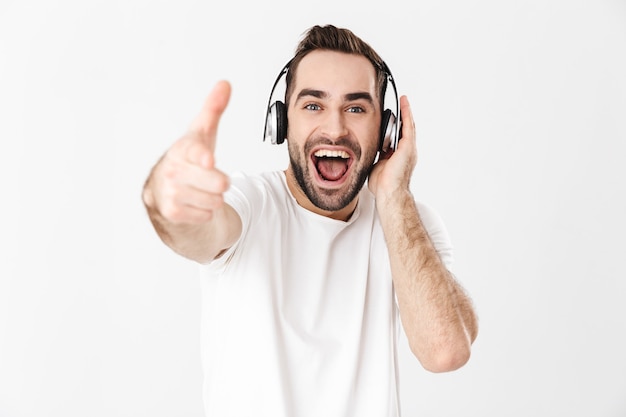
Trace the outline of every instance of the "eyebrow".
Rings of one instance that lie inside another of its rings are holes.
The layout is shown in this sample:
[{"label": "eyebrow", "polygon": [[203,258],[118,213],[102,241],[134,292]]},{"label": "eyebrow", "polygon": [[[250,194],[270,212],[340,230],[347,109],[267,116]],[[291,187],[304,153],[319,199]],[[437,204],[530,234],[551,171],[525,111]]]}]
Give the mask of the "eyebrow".
[{"label": "eyebrow", "polygon": [[373,105],[374,101],[370,93],[366,92],[357,92],[355,93],[350,93],[345,95],[344,97],[346,101],[354,101],[358,100],[363,99],[367,101]]},{"label": "eyebrow", "polygon": [[[307,96],[311,96],[320,99],[328,98],[329,94],[328,93],[320,90],[310,89],[303,89],[297,94],[296,101],[303,97]],[[344,101],[354,101],[358,100],[363,99],[367,101],[372,104],[374,103],[373,98],[370,93],[366,92],[357,92],[353,93],[349,93],[344,95]]]}]

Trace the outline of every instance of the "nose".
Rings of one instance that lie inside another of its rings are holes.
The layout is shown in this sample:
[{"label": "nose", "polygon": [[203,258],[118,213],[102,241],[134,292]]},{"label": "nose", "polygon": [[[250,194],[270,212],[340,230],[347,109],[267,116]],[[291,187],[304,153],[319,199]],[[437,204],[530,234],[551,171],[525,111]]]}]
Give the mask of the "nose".
[{"label": "nose", "polygon": [[335,140],[340,139],[348,135],[348,130],[346,122],[345,113],[340,110],[334,110],[325,112],[324,118],[320,127],[321,133],[330,139]]}]

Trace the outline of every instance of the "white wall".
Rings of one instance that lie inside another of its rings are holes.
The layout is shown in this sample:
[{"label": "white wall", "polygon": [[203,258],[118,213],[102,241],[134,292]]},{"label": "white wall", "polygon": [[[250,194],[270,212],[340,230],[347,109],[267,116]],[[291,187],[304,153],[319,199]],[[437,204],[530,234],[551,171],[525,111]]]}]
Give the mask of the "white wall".
[{"label": "white wall", "polygon": [[152,164],[185,129],[215,81],[229,78],[235,90],[219,130],[218,162],[225,171],[277,169],[286,167],[286,149],[262,143],[264,109],[275,75],[291,56],[301,33],[311,25],[331,23],[352,29],[378,50],[394,72],[400,92],[410,97],[418,127],[420,159],[412,184],[417,197],[440,210],[455,244],[458,276],[473,297],[480,317],[481,330],[470,364],[455,373],[436,375],[424,372],[402,347],[404,416],[572,416],[617,417],[626,415],[626,273],[624,263],[626,220],[626,3],[622,1],[495,1],[282,2],[109,0],[105,1],[0,1],[0,417],[36,416],[202,416],[199,326],[200,301],[195,266],[172,253],[157,239],[139,201],[142,184]]}]

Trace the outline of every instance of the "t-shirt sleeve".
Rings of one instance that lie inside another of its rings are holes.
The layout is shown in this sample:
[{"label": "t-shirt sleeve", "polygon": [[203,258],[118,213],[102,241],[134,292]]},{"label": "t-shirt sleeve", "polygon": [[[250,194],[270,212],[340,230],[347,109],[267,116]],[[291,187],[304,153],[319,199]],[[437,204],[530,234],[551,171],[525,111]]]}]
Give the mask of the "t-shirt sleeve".
[{"label": "t-shirt sleeve", "polygon": [[418,211],[423,224],[427,231],[434,246],[447,269],[451,270],[452,265],[454,261],[453,252],[453,247],[446,227],[440,215],[431,207],[421,202],[417,202]]},{"label": "t-shirt sleeve", "polygon": [[225,252],[219,257],[204,266],[210,270],[218,270],[227,264],[236,250],[240,243],[244,238],[246,233],[249,228],[251,220],[251,213],[253,213],[253,203],[257,200],[258,188],[254,187],[254,183],[245,173],[237,172],[231,175],[231,184],[224,196],[224,202],[229,205],[236,211],[240,218],[242,223],[242,230],[241,234],[235,243]]}]

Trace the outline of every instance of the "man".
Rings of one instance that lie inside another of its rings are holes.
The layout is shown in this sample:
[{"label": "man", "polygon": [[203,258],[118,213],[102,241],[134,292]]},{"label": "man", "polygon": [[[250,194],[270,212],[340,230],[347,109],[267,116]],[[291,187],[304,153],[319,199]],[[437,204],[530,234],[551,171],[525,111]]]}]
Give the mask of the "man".
[{"label": "man", "polygon": [[286,170],[230,178],[216,168],[215,144],[219,119],[229,100],[230,85],[224,81],[218,82],[187,134],[177,141],[152,170],[142,195],[150,217],[161,239],[176,252],[203,265],[203,325],[202,334],[205,408],[208,416],[399,416],[397,353],[397,340],[400,322],[413,352],[425,369],[435,372],[451,371],[465,365],[478,330],[470,300],[448,270],[452,250],[444,227],[435,212],[414,201],[409,184],[417,159],[414,123],[407,96],[399,97],[403,131],[397,149],[381,150],[381,124],[387,66],[371,47],[346,29],[314,26],[305,35],[288,67],[285,103],[287,121],[286,138],[290,160]]}]

